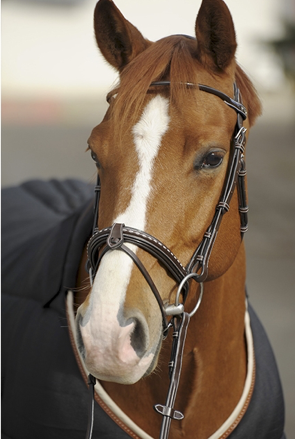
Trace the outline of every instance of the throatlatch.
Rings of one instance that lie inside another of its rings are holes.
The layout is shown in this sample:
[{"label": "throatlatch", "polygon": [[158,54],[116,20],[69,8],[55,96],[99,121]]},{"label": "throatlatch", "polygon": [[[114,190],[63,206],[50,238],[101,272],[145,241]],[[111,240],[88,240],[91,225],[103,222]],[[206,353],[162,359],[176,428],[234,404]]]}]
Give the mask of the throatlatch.
[{"label": "throatlatch", "polygon": [[[173,340],[169,372],[170,382],[165,405],[157,404],[153,407],[163,418],[159,439],[168,439],[171,420],[180,420],[185,417],[182,413],[174,409],[174,405],[180,378],[185,341],[190,318],[195,314],[201,303],[203,295],[203,283],[208,275],[209,260],[223,216],[230,208],[229,204],[236,186],[238,190],[239,207],[241,226],[241,237],[248,230],[248,221],[247,216],[248,210],[245,187],[246,168],[244,158],[244,151],[246,140],[246,129],[242,125],[247,116],[247,112],[241,101],[241,97],[238,87],[234,83],[234,99],[211,87],[199,84],[185,83],[187,87],[197,87],[202,91],[216,95],[237,113],[237,119],[232,142],[232,151],[223,193],[217,205],[213,219],[202,240],[187,266],[183,266],[175,255],[161,241],[145,232],[120,224],[115,224],[102,230],[98,229],[100,186],[99,175],[97,180],[94,210],[94,217],[93,232],[87,246],[88,261],[87,266],[92,284],[102,258],[108,251],[123,251],[129,256],[140,270],[156,299],[162,315],[163,327],[163,338],[167,336],[168,330],[173,327]],[[179,286],[174,304],[165,305],[157,288],[148,272],[139,258],[125,243],[134,244],[152,255],[163,265]],[[184,306],[189,290],[189,280],[197,281],[200,286],[199,298],[191,314],[184,311]],[[93,426],[94,412],[93,397],[96,378],[89,374],[90,401],[89,410],[89,422],[86,439],[91,439]],[[171,86],[169,81],[152,82],[151,87],[158,86]],[[183,298],[181,303],[179,300],[181,293]],[[171,316],[169,323],[167,318]]]}]

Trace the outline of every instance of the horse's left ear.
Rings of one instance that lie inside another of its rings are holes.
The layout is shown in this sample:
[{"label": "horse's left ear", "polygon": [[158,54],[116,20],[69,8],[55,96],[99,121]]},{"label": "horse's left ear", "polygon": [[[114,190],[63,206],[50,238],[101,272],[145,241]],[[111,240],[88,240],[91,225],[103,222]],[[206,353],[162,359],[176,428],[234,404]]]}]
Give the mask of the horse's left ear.
[{"label": "horse's left ear", "polygon": [[202,63],[209,65],[215,70],[222,71],[228,67],[234,58],[237,45],[236,40],[234,27],[231,15],[226,5],[223,0],[203,0],[196,20],[195,30],[198,43],[198,50]]},{"label": "horse's left ear", "polygon": [[126,19],[115,5],[112,0],[100,0],[97,4],[94,13],[94,27],[97,44],[102,54],[109,63],[118,70],[120,71],[133,59],[147,48],[152,43],[145,39],[136,27],[135,27]]}]

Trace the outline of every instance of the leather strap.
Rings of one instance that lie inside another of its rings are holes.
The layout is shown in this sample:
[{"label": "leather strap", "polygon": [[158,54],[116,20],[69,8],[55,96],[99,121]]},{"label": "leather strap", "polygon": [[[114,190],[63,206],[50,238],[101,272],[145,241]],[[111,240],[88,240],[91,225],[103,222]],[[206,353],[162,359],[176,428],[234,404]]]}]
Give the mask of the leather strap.
[{"label": "leather strap", "polygon": [[94,387],[96,383],[96,378],[89,374],[88,377],[88,381],[87,383],[89,387],[89,394],[88,411],[89,415],[88,418],[88,422],[86,434],[86,439],[90,439],[92,438],[94,419],[94,403],[95,399],[94,398],[94,394],[95,392]]},{"label": "leather strap", "polygon": [[162,299],[151,277],[142,263],[135,253],[128,247],[126,245],[122,244],[121,249],[132,258],[133,261],[139,269],[143,275],[151,289],[155,297],[160,308],[161,314],[162,314],[163,326],[164,330],[163,331],[164,336],[166,336],[166,333],[168,329],[168,323]]},{"label": "leather strap", "polygon": [[153,408],[164,417],[163,418],[159,439],[164,439],[168,438],[171,422],[172,419],[179,420],[183,419],[184,415],[180,412],[174,409],[174,405],[178,389],[182,366],[183,353],[184,349],[188,326],[190,321],[190,317],[188,313],[184,312],[181,318],[174,318],[174,325],[173,342],[171,360],[169,364],[170,366],[170,384],[165,405],[157,404]]},{"label": "leather strap", "polygon": [[[179,284],[184,277],[185,277],[187,273],[185,268],[171,250],[170,250],[159,240],[145,232],[129,227],[122,225],[121,234],[122,232],[122,238],[125,243],[133,244],[147,251],[161,262],[168,272]],[[113,229],[109,227],[101,230],[96,230],[94,234],[90,239],[87,245],[87,251],[90,264],[93,268],[94,272],[96,272],[102,257],[102,255],[99,256],[99,251],[105,244],[108,241],[118,239],[115,237],[109,238],[110,234],[113,235]],[[114,245],[111,244],[109,247],[115,249]],[[120,247],[119,243],[116,248]]]},{"label": "leather strap", "polygon": [[199,84],[198,85],[199,89],[202,91],[213,94],[217,96],[222,99],[225,103],[236,111],[243,119],[244,121],[247,117],[247,111],[244,105],[235,97],[235,99],[230,98],[229,96],[214,88],[205,85]]},{"label": "leather strap", "polygon": [[[230,98],[229,96],[222,92],[212,87],[206,85],[187,82],[186,82],[182,84],[189,88],[199,88],[199,90],[218,96],[221,99],[229,106],[235,110],[238,114],[240,114],[244,121],[247,117],[247,111],[244,105],[235,98],[235,99]],[[168,81],[156,81],[151,83],[151,86],[170,86],[172,82]]]},{"label": "leather strap", "polygon": [[241,166],[245,143],[245,130],[242,126],[234,138],[234,150],[223,194],[216,207],[215,215],[200,244],[191,259],[187,267],[188,272],[200,272],[198,282],[204,282],[208,274],[208,266],[210,257],[221,222],[223,216],[229,209],[230,202],[239,177],[240,176],[239,186],[241,190],[239,195],[240,205],[241,229],[241,234],[246,230],[247,218],[246,217],[248,210],[245,206],[245,201],[246,195],[244,181],[244,175],[240,175]]}]

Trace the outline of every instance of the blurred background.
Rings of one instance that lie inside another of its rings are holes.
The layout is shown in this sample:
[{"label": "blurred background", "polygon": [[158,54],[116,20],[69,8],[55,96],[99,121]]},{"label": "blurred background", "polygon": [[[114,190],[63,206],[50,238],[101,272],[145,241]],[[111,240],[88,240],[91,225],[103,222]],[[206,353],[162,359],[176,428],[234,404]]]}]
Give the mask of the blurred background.
[{"label": "blurred background", "polygon": [[[95,0],[2,0],[2,186],[14,185],[31,178],[63,178],[74,177],[94,182],[95,169],[89,155],[85,153],[87,139],[93,127],[99,123],[106,109],[105,95],[116,81],[117,75],[103,60],[95,45],[92,23]],[[264,105],[264,113],[251,133],[247,151],[250,216],[250,228],[246,238],[248,261],[247,285],[250,299],[266,328],[275,352],[284,388],[286,404],[286,432],[289,439],[295,439],[295,313],[294,275],[295,269],[295,98],[295,0],[226,0],[233,16],[239,45],[237,59],[256,85]],[[194,22],[201,0],[116,0],[117,5],[129,21],[136,25],[147,39],[155,40],[170,34],[182,33],[194,35]]]}]

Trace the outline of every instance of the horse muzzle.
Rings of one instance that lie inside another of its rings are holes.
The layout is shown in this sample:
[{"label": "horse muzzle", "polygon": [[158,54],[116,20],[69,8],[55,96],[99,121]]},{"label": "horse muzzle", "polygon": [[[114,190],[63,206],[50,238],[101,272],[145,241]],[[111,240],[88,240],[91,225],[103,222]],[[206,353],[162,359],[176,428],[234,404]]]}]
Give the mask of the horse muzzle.
[{"label": "horse muzzle", "polygon": [[76,319],[76,336],[78,348],[87,369],[92,375],[101,380],[115,382],[122,384],[133,384],[139,380],[153,369],[157,358],[157,352],[160,346],[159,340],[153,343],[154,347],[150,346],[149,328],[145,318],[140,310],[128,310],[128,318],[124,317],[123,310],[119,310],[114,318],[114,313],[105,310],[101,313],[92,312],[90,316],[88,308],[83,316],[83,306],[79,308]]}]

